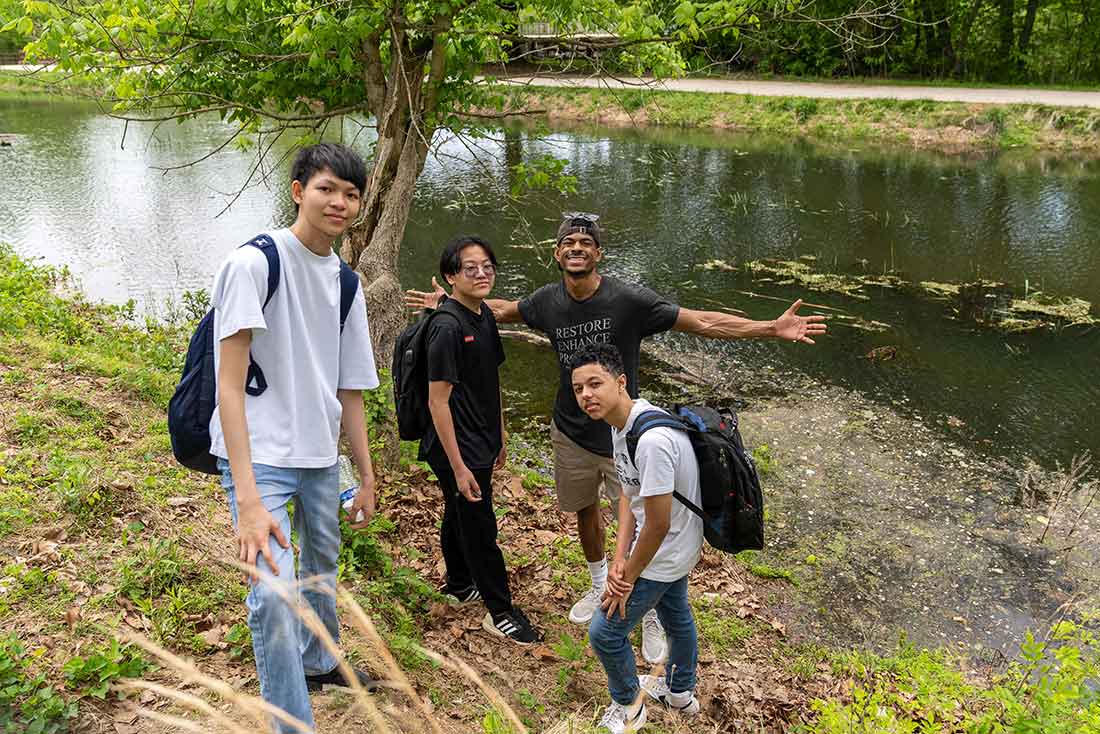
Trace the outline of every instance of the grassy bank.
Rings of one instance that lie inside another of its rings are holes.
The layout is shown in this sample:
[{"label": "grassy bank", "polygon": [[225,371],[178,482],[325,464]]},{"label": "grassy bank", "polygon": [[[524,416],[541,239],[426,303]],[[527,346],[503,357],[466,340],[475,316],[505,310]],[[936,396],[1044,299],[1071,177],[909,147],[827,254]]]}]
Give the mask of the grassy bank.
[{"label": "grassy bank", "polygon": [[[754,132],[847,145],[902,145],[954,153],[1024,150],[1100,155],[1100,110],[1013,104],[1005,105],[939,102],[924,100],[841,100],[641,90],[607,90],[531,87],[520,90],[508,87],[506,109],[511,112],[530,110],[545,119],[615,126],[660,126]],[[51,94],[96,98],[100,90],[92,81],[51,71],[30,73],[0,72],[0,94]]]},{"label": "grassy bank", "polygon": [[[217,482],[181,469],[172,460],[164,415],[188,333],[203,300],[190,298],[175,324],[141,323],[128,308],[91,305],[70,291],[64,273],[27,262],[0,245],[0,628],[0,731],[55,732],[67,731],[164,732],[163,725],[135,717],[130,705],[194,719],[195,714],[154,690],[123,698],[115,683],[136,675],[176,690],[184,683],[179,671],[120,641],[123,634],[139,634],[193,660],[198,669],[244,693],[257,693],[239,575],[225,563],[233,554],[228,514]],[[690,580],[700,634],[703,719],[687,726],[653,708],[648,731],[800,731],[815,734],[898,732],[1100,732],[1100,704],[1086,683],[1100,674],[1090,629],[1063,621],[1043,641],[1026,643],[1020,662],[977,669],[955,654],[903,645],[887,657],[795,641],[779,602],[828,560],[820,549],[797,572],[770,564],[766,556],[731,557],[708,551]],[[581,629],[567,622],[564,611],[586,584],[583,558],[570,522],[556,511],[541,468],[530,461],[502,473],[493,494],[517,601],[547,633],[546,644],[521,650],[480,631],[482,610],[444,606],[433,590],[439,578],[439,492],[424,471],[413,464],[390,468],[381,475],[380,515],[367,533],[345,533],[339,578],[377,625],[386,645],[447,731],[498,734],[516,730],[471,681],[425,658],[417,646],[453,654],[469,664],[532,731],[590,731],[595,712],[607,701],[603,676]],[[320,731],[379,731],[339,693],[314,697]],[[756,448],[769,487],[798,486],[801,467],[789,453]],[[378,693],[390,731],[414,731],[418,713],[399,690]],[[347,627],[342,642],[353,658],[383,676],[386,664],[356,627]],[[204,701],[216,702],[214,695],[192,686]],[[221,708],[246,725],[232,706]]]},{"label": "grassy bank", "polygon": [[603,90],[530,87],[509,92],[508,110],[537,110],[547,118],[621,126],[661,125],[694,128],[712,128],[800,137],[843,144],[890,144],[953,152],[1016,149],[1100,154],[1100,110],[1056,108],[1033,105],[992,105],[911,100],[840,100],[641,90]]},{"label": "grassy bank", "polygon": [[53,94],[67,96],[95,96],[103,90],[100,84],[82,77],[54,70],[37,70],[30,72],[7,70],[0,70],[0,92],[34,94]]}]

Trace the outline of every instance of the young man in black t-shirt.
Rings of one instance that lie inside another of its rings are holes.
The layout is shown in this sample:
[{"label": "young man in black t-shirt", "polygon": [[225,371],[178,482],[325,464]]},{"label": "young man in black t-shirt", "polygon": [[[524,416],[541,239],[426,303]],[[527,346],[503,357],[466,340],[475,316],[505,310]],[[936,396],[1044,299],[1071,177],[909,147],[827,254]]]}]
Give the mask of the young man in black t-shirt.
[{"label": "young man in black t-shirt", "polygon": [[[613,463],[610,428],[602,422],[592,421],[578,406],[573,394],[568,366],[573,355],[592,343],[611,343],[622,353],[629,395],[638,398],[638,365],[641,340],[659,332],[674,330],[717,339],[770,338],[813,344],[813,337],[825,334],[824,316],[798,316],[799,299],[774,321],[754,321],[720,312],[690,310],[669,302],[647,288],[598,273],[597,267],[603,255],[597,214],[566,213],[558,229],[554,256],[564,277],[560,281],[543,286],[520,301],[489,300],[497,323],[523,323],[546,334],[558,356],[560,376],[551,429],[554,451],[556,491],[560,509],[577,514],[579,536],[588,564],[593,587],[570,609],[569,620],[586,625],[599,607],[599,600],[606,587],[605,529],[599,506],[600,485],[615,507],[620,490]],[[643,658],[654,664],[665,657],[664,635],[655,616],[643,620]],[[445,293],[433,278],[434,292],[407,291],[406,302],[413,308],[433,308]]]},{"label": "young man in black t-shirt", "polygon": [[492,469],[503,467],[506,455],[498,370],[505,357],[493,313],[484,302],[495,280],[496,258],[489,244],[476,236],[460,236],[446,244],[440,259],[440,273],[453,286],[452,294],[428,326],[428,402],[433,422],[420,444],[419,457],[429,463],[439,480],[446,501],[440,536],[447,573],[443,593],[462,603],[483,600],[488,610],[482,624],[486,630],[526,645],[540,638],[525,614],[512,604],[503,555],[497,544],[497,524],[492,505]]}]

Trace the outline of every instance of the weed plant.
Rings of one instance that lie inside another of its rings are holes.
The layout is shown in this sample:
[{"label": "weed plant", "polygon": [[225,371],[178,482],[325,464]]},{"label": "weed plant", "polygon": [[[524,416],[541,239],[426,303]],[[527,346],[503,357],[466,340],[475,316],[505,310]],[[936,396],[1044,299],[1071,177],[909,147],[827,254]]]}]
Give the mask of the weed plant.
[{"label": "weed plant", "polygon": [[947,652],[925,650],[903,641],[898,652],[888,658],[857,652],[833,655],[834,674],[850,676],[855,682],[849,699],[816,700],[813,705],[817,719],[796,729],[801,734],[878,734],[882,732],[963,732],[970,734],[1100,734],[1100,693],[1095,685],[1100,678],[1100,650],[1095,632],[1074,622],[1062,621],[1054,625],[1045,641],[1038,640],[1029,632],[1021,646],[1021,657],[985,685],[974,684],[960,673],[960,661]]},{"label": "weed plant", "polygon": [[38,654],[28,654],[21,642],[13,635],[0,637],[0,731],[7,733],[42,734],[59,734],[69,731],[70,722],[78,715],[78,704],[66,701],[53,687],[46,684],[45,674],[33,674],[29,668],[30,661]]},{"label": "weed plant", "polygon": [[123,678],[140,678],[150,667],[140,651],[131,645],[121,644],[116,638],[104,646],[91,648],[83,655],[72,658],[62,667],[67,687],[77,691],[83,696],[88,696],[102,700],[106,698],[113,684]]}]

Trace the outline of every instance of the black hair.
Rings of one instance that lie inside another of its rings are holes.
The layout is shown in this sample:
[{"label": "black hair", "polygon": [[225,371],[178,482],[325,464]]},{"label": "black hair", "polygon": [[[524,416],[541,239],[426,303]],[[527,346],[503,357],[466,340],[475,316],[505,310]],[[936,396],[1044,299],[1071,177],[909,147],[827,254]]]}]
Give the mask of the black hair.
[{"label": "black hair", "polygon": [[470,246],[478,246],[483,249],[494,267],[498,264],[495,254],[491,246],[481,237],[474,235],[459,235],[446,243],[440,257],[439,270],[445,281],[447,277],[457,275],[461,267],[461,251]]},{"label": "black hair", "polygon": [[597,343],[585,347],[573,355],[569,364],[570,372],[590,364],[598,364],[616,378],[625,373],[624,365],[620,351],[616,346],[608,343]]},{"label": "black hair", "polygon": [[299,181],[304,188],[313,176],[322,170],[327,168],[336,176],[353,184],[359,189],[360,195],[365,194],[367,175],[366,166],[361,156],[351,148],[345,145],[334,143],[320,143],[302,148],[297,154],[291,169],[291,181]]}]

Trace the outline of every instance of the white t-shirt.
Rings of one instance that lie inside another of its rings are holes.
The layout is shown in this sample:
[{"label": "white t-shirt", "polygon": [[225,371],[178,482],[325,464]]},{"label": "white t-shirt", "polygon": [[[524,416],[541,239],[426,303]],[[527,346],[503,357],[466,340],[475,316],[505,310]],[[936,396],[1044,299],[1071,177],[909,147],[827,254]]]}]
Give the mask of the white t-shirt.
[{"label": "white t-shirt", "polygon": [[[358,287],[344,327],[340,332],[340,263],[335,253],[321,257],[308,250],[287,228],[268,233],[275,242],[280,258],[280,283],[266,308],[268,265],[263,252],[252,245],[234,250],[216,274],[212,291],[216,345],[215,372],[220,358],[220,341],[244,329],[251,329],[251,351],[269,386],[261,396],[245,395],[245,409],[253,463],[289,468],[321,468],[336,464],[341,412],[336,389],[373,389],[379,385],[373,354],[362,287]],[[219,411],[216,407],[210,424],[211,454],[228,459]]]},{"label": "white t-shirt", "polygon": [[[632,547],[637,541],[645,522],[644,498],[671,493],[675,490],[698,506],[702,505],[697,462],[689,439],[683,431],[666,427],[652,428],[643,434],[636,448],[636,464],[631,461],[627,447],[626,437],[640,413],[657,408],[644,399],[637,399],[622,431],[612,428],[614,460],[624,495],[628,498],[636,523],[636,531]],[[703,539],[703,521],[680,502],[673,497],[668,534],[640,577],[659,582],[676,581],[689,573],[699,561]]]}]

